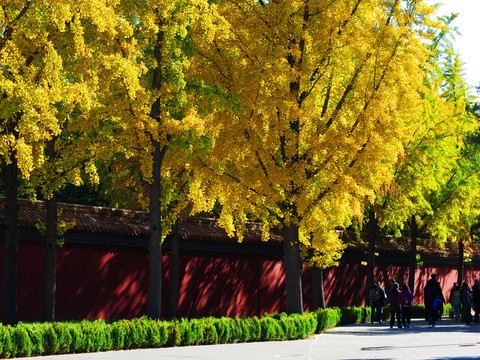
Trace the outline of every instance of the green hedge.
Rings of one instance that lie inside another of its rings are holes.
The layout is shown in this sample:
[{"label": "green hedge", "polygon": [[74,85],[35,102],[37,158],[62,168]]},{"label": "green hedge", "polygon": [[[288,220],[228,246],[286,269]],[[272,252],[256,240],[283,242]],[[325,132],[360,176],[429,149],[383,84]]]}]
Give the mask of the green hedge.
[{"label": "green hedge", "polygon": [[80,353],[128,349],[227,343],[302,339],[316,333],[318,319],[316,313],[306,313],[302,315],[271,314],[262,317],[240,318],[235,319],[229,318],[176,319],[172,321],[156,321],[144,317],[137,319],[108,322],[102,320],[92,321],[43,323],[19,323],[16,327],[6,326],[0,326],[0,358],[8,358],[70,353]]},{"label": "green hedge", "polygon": [[[340,325],[370,321],[371,311],[369,307],[333,307],[335,308],[320,309],[311,313],[287,315],[283,313],[267,314],[261,317],[239,318],[227,318],[177,319],[170,321],[159,321],[146,318],[109,322],[101,320],[91,321],[42,323],[20,323],[14,327],[0,325],[0,358],[24,357],[57,354],[95,352],[101,351],[210,344],[215,344],[302,339]],[[425,313],[424,305],[415,305],[412,309],[412,318],[423,318]],[[444,308],[444,315],[448,315],[450,307],[448,303]],[[389,310],[386,306],[384,314],[386,320],[389,315]]]}]

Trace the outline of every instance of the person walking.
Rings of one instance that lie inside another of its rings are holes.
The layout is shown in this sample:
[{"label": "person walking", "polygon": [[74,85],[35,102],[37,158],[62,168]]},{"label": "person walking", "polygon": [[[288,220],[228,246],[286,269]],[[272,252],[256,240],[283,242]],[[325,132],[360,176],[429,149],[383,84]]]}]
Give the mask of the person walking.
[{"label": "person walking", "polygon": [[391,312],[390,321],[390,328],[394,328],[393,327],[395,323],[395,319],[396,317],[397,321],[398,328],[402,328],[401,315],[401,308],[399,300],[399,295],[400,295],[398,283],[395,282],[392,286],[389,293],[388,302],[390,305],[390,314]]},{"label": "person walking", "polygon": [[450,297],[449,299],[453,312],[454,317],[456,321],[460,320],[461,308],[460,286],[455,282],[453,287],[450,293]]},{"label": "person walking", "polygon": [[462,287],[460,292],[461,302],[461,316],[462,322],[465,322],[469,326],[472,322],[472,316],[471,312],[473,304],[472,293],[469,285],[467,282],[463,282]]},{"label": "person walking", "polygon": [[[445,302],[441,286],[437,279],[437,273],[431,274],[431,279],[428,280],[424,288],[425,310],[426,314],[426,318],[429,323],[433,327],[435,327],[437,318],[439,317],[439,312],[440,306],[437,305]],[[435,302],[438,298],[439,301]]]},{"label": "person walking", "polygon": [[389,297],[395,283],[398,287],[398,283],[394,280],[396,279],[391,278],[390,280],[389,278],[389,285],[387,289],[386,288],[386,292],[387,302],[388,302]]},{"label": "person walking", "polygon": [[411,308],[413,304],[413,295],[409,288],[408,284],[405,281],[401,286],[401,290],[399,296],[399,303],[401,307],[401,312],[403,327],[408,328],[410,327],[411,317]]},{"label": "person walking", "polygon": [[383,309],[385,302],[385,298],[386,298],[384,290],[381,288],[379,283],[375,282],[370,292],[370,296],[371,318],[371,323],[377,321],[382,324]]},{"label": "person walking", "polygon": [[476,279],[472,288],[473,306],[473,308],[475,313],[474,318],[474,323],[479,323],[480,313],[480,280]]}]

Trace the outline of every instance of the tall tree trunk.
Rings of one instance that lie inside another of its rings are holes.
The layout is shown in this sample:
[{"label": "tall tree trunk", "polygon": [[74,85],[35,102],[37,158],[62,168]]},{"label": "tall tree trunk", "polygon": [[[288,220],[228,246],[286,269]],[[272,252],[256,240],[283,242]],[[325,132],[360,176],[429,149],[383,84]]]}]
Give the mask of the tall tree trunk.
[{"label": "tall tree trunk", "polygon": [[415,276],[417,264],[417,253],[416,246],[417,248],[418,225],[414,214],[411,219],[411,236],[410,251],[409,274],[409,278],[408,283],[411,290],[415,295]]},{"label": "tall tree trunk", "polygon": [[45,200],[46,208],[46,217],[47,221],[46,240],[45,266],[44,273],[44,289],[43,296],[42,321],[53,322],[55,318],[56,279],[57,257],[57,206],[56,193],[54,193],[51,199]]},{"label": "tall tree trunk", "polygon": [[175,318],[177,313],[178,300],[179,282],[179,220],[178,218],[174,226],[171,239],[172,239],[171,245],[172,247],[170,262],[170,283],[169,306],[168,317],[171,319]]},{"label": "tall tree trunk", "polygon": [[18,167],[16,158],[14,152],[10,157],[10,163],[4,166],[4,181],[6,194],[5,217],[4,261],[3,291],[2,302],[2,320],[4,325],[15,325],[18,321],[17,299],[18,295],[18,251],[19,247],[17,221],[18,217],[18,205],[17,201],[18,191]]},{"label": "tall tree trunk", "polygon": [[303,311],[302,275],[302,262],[300,254],[298,226],[296,225],[291,225],[284,228],[284,239],[283,246],[285,261],[285,275],[286,297],[286,310],[287,314],[297,313],[302,315]]},{"label": "tall tree trunk", "polygon": [[[148,306],[148,316],[153,319],[160,319],[161,313],[162,264],[162,237],[161,202],[162,195],[161,190],[161,171],[164,155],[166,150],[166,146],[162,147],[158,140],[153,137],[153,146],[154,148],[153,159],[152,182],[150,186],[150,202],[149,206],[150,222],[149,253],[149,283]],[[162,66],[163,58],[162,54],[164,38],[164,32],[160,30],[157,34],[156,43],[154,49],[154,55],[157,62],[157,66],[153,72],[152,88],[157,91],[162,88],[163,80]],[[160,98],[158,97],[152,105],[150,116],[160,123]],[[162,25],[161,20],[159,25]]]},{"label": "tall tree trunk", "polygon": [[458,239],[458,253],[457,272],[457,283],[461,286],[463,282],[463,278],[464,258],[464,244],[462,239]]},{"label": "tall tree trunk", "polygon": [[[42,321],[53,322],[55,318],[56,283],[57,253],[57,193],[54,191],[51,198],[45,200],[46,210],[46,247],[45,258],[44,279],[44,283],[42,315]],[[47,154],[48,160],[53,162],[55,157],[55,145],[56,141],[55,138],[47,142]]]},{"label": "tall tree trunk", "polygon": [[325,309],[326,307],[324,289],[323,272],[322,268],[315,267],[311,269],[312,283],[313,299],[314,308],[317,309],[322,308],[320,309]]},{"label": "tall tree trunk", "polygon": [[365,299],[365,306],[368,306],[370,303],[370,291],[373,286],[374,279],[375,263],[375,242],[377,234],[377,227],[378,227],[374,209],[372,208],[369,215],[368,230],[368,244],[367,265],[366,276]]},{"label": "tall tree trunk", "polygon": [[152,183],[150,187],[150,226],[149,249],[149,283],[148,306],[148,316],[153,319],[160,319],[161,315],[161,300],[162,278],[162,231],[161,208],[161,169],[163,158],[166,148],[161,149],[160,144],[156,141],[154,155],[153,176]]}]

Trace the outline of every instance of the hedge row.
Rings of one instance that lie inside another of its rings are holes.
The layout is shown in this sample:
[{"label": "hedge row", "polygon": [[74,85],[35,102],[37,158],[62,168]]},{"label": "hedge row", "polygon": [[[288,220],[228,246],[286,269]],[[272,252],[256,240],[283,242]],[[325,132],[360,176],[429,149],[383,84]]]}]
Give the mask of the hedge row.
[{"label": "hedge row", "polygon": [[[0,358],[24,357],[57,354],[95,352],[101,351],[195,345],[303,339],[311,335],[339,325],[370,321],[371,308],[359,307],[320,309],[311,313],[287,315],[283,313],[246,318],[226,318],[178,319],[170,321],[159,321],[146,318],[109,322],[101,320],[91,321],[43,323],[20,323],[13,327],[0,325]],[[424,313],[423,306],[414,306],[413,314],[421,318]]]}]

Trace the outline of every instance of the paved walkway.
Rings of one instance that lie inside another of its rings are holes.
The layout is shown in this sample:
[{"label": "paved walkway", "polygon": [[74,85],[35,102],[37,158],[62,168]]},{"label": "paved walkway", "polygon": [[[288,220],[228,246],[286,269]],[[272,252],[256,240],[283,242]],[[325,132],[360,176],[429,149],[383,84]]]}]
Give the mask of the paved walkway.
[{"label": "paved walkway", "polygon": [[335,328],[305,340],[278,342],[273,342],[166,348],[69,355],[64,355],[41,357],[37,359],[72,360],[122,360],[126,359],[143,360],[176,359],[217,360],[277,360],[282,359],[297,360],[302,359],[319,360],[393,359],[449,359],[453,360],[470,359],[480,359],[480,329],[479,325],[466,326],[448,318],[443,318],[434,329],[421,320],[412,320],[412,326],[408,329],[389,328],[388,323],[378,324],[357,324]]}]

